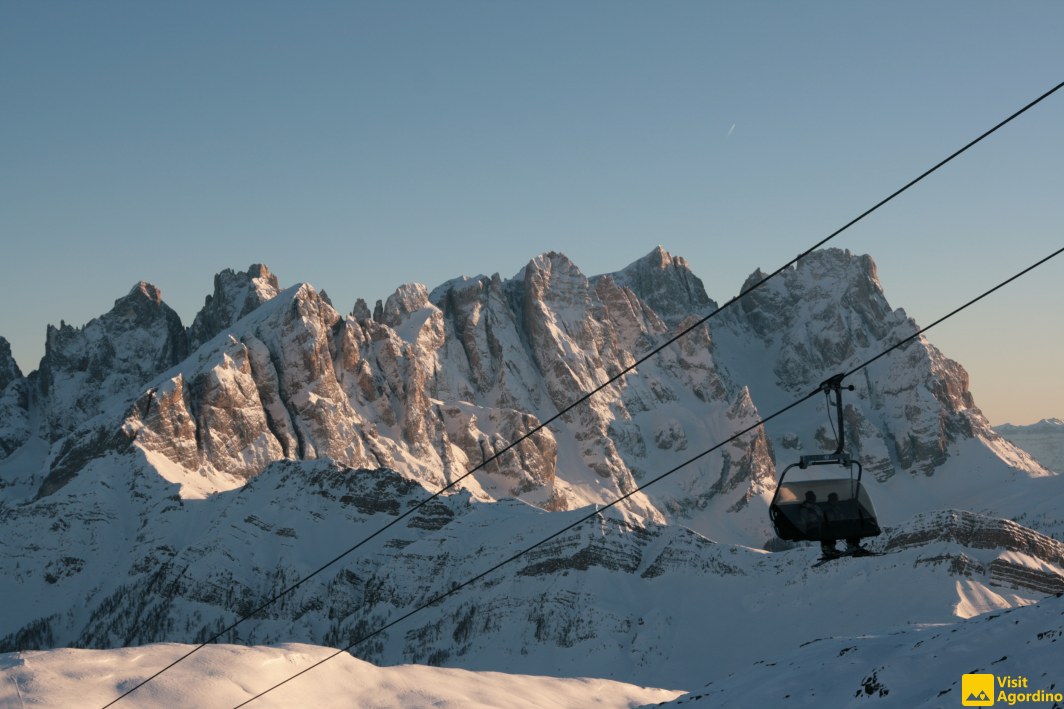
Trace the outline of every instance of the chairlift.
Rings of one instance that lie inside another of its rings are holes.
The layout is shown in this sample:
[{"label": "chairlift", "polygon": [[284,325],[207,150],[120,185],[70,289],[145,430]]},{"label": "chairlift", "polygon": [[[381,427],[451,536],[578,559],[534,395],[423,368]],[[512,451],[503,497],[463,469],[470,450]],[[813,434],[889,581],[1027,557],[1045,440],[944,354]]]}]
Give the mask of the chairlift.
[{"label": "chairlift", "polygon": [[[879,535],[881,531],[871,499],[861,482],[862,465],[844,451],[844,425],[842,401],[842,373],[822,382],[821,387],[830,402],[830,393],[834,392],[838,424],[837,433],[838,441],[836,450],[832,453],[800,456],[799,462],[788,465],[780,475],[769,511],[776,534],[785,541],[829,541],[841,539],[858,539]],[[809,480],[785,481],[788,472],[795,468],[810,470]],[[851,385],[844,388],[851,391],[855,388]]]}]

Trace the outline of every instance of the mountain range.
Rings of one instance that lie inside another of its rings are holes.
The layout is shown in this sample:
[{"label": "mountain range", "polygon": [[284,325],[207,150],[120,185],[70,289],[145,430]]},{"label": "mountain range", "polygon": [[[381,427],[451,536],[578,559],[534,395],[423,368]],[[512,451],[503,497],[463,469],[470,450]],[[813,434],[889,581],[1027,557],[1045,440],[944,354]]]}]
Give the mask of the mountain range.
[{"label": "mountain range", "polygon": [[[778,468],[804,455],[835,449],[834,410],[816,398],[715,449],[728,439],[908,336],[918,327],[902,310],[889,307],[871,258],[833,249],[813,253],[757,289],[719,309],[686,261],[659,248],[619,272],[589,277],[559,252],[537,256],[516,274],[456,278],[433,289],[409,283],[372,308],[360,299],[345,316],[309,283],[285,287],[265,265],[219,273],[201,311],[187,327],[151,284],[139,283],[108,312],[80,327],[50,325],[39,369],[24,376],[0,338],[0,518],[7,533],[0,557],[5,608],[0,614],[0,650],[12,652],[60,647],[114,648],[160,642],[200,643],[474,468],[459,484],[222,638],[243,645],[302,642],[342,647],[620,497],[625,501],[531,550],[468,589],[351,649],[359,657],[382,665],[407,662],[517,673],[599,677],[690,690],[814,639],[949,624],[993,611],[1035,604],[1064,590],[1059,478],[993,430],[972,399],[965,370],[921,337],[850,378],[844,405],[845,447],[860,460],[885,533],[872,544],[884,555],[809,569],[815,550],[774,540],[767,512]],[[677,472],[643,490],[635,489],[673,468]],[[557,418],[586,392],[602,390]]]},{"label": "mountain range", "polygon": [[995,427],[995,431],[1014,444],[1028,452],[1047,468],[1059,474],[1064,473],[1064,421],[1057,418],[1050,418],[1028,425],[1019,425],[1005,424]]}]

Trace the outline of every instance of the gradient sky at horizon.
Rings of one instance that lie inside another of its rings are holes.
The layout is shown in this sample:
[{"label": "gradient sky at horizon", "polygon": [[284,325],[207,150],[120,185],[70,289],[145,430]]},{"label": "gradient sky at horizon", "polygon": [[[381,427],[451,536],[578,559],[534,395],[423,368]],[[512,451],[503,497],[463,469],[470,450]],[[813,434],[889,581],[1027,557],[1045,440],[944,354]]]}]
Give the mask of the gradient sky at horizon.
[{"label": "gradient sky at horizon", "polygon": [[[407,281],[434,286],[456,276],[498,272],[508,278],[539,252],[563,251],[588,275],[618,270],[659,245],[687,259],[718,303],[733,297],[753,269],[774,270],[1064,78],[1064,2],[916,2],[421,2],[0,2],[0,235],[0,328],[24,373],[38,367],[47,323],[82,324],[106,311],[140,279],[153,282],[188,324],[220,271],[266,262],[286,286],[303,280],[325,290],[342,313],[360,296],[373,304]],[[873,256],[890,303],[925,325],[1064,244],[1064,90],[830,244]],[[1064,416],[1064,256],[929,333],[928,339],[968,369],[976,401],[994,424]]]}]

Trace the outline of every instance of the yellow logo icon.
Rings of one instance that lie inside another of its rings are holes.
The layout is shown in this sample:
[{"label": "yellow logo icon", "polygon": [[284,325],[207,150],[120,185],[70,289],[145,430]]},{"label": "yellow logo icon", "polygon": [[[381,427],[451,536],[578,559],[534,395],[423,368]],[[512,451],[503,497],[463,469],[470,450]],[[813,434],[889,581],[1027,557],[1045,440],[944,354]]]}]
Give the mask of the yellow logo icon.
[{"label": "yellow logo icon", "polygon": [[962,705],[972,707],[994,706],[995,674],[963,674],[962,679]]}]

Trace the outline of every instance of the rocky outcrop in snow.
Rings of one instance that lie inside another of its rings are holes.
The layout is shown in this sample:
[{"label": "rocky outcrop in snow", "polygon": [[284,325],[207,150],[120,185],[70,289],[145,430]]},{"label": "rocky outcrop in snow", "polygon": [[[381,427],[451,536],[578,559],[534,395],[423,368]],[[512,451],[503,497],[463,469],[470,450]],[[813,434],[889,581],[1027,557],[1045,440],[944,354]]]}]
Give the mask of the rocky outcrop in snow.
[{"label": "rocky outcrop in snow", "polygon": [[10,343],[4,338],[0,336],[0,391],[6,390],[9,385],[23,378],[23,374],[14,359],[11,352]]},{"label": "rocky outcrop in snow", "polygon": [[[485,405],[533,412],[540,421],[552,417],[592,389],[605,387],[587,403],[566,414],[553,430],[560,451],[574,451],[579,457],[565,465],[567,490],[556,484],[547,507],[606,501],[633,489],[649,474],[685,460],[688,439],[707,440],[716,426],[725,430],[756,419],[756,411],[742,390],[717,369],[708,328],[701,327],[628,375],[619,374],[671,333],[667,322],[625,282],[638,282],[652,294],[684,293],[683,299],[666,314],[673,318],[684,308],[711,303],[684,262],[656,251],[622,273],[589,279],[564,255],[549,252],[533,260],[509,282],[496,277],[454,281],[433,291],[430,299],[445,315],[446,335],[435,396],[465,398]],[[762,493],[765,480],[771,476],[771,462],[764,439],[753,435],[707,460],[699,479],[684,481],[685,489],[663,485],[648,496],[635,496],[632,508],[650,519],[679,518],[697,526],[741,506],[742,500]]]},{"label": "rocky outcrop in snow", "polygon": [[[954,572],[967,577],[985,577],[994,585],[1031,590],[1048,594],[1064,594],[1064,543],[1005,519],[991,518],[964,511],[953,510],[916,516],[904,530],[894,533],[884,547],[887,551],[929,546],[941,542],[962,544],[966,553],[938,555],[921,559],[919,563],[949,563]],[[978,559],[986,550],[992,551],[991,558]]]},{"label": "rocky outcrop in snow", "polygon": [[241,481],[253,476],[274,460],[329,458],[346,464],[371,465],[356,426],[359,422],[340,385],[332,363],[330,336],[340,317],[309,285],[290,288],[234,328],[229,329],[198,350],[195,358],[140,396],[126,420],[124,430],[144,449],[162,454],[191,473],[227,476]]}]

